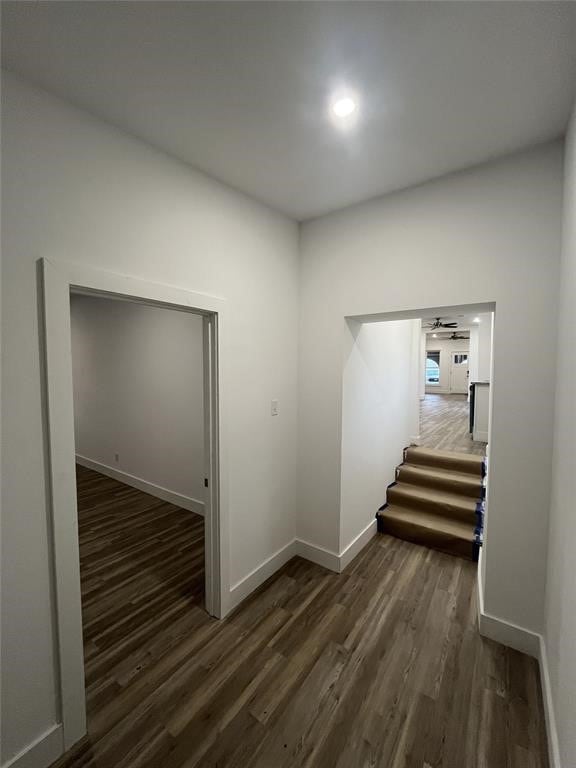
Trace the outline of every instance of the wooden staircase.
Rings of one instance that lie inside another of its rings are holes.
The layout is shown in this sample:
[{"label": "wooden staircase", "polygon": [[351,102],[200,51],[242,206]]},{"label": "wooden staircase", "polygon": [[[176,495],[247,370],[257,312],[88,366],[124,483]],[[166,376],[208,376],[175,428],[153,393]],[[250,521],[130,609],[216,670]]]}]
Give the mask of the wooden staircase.
[{"label": "wooden staircase", "polygon": [[409,446],[404,451],[404,461],[396,470],[396,481],[388,487],[386,504],[377,512],[378,531],[468,559],[477,560],[482,542],[484,507],[486,461],[484,457]]}]

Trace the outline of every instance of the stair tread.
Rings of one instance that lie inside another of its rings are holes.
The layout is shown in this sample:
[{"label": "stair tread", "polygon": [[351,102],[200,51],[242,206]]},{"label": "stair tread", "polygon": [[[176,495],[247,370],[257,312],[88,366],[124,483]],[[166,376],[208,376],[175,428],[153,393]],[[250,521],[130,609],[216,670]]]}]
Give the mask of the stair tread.
[{"label": "stair tread", "polygon": [[420,446],[409,446],[407,450],[416,455],[423,456],[425,455],[431,458],[437,457],[446,458],[464,459],[471,464],[476,464],[480,465],[483,461],[484,457],[480,455],[476,454],[451,451],[446,451]]},{"label": "stair tread", "polygon": [[406,448],[404,453],[406,462],[428,466],[433,468],[445,466],[447,464],[452,464],[451,470],[456,468],[465,473],[481,477],[484,475],[484,457],[474,454],[469,454],[432,449],[416,446],[411,446]]},{"label": "stair tread", "polygon": [[399,493],[404,496],[410,497],[414,497],[434,503],[443,505],[448,504],[467,510],[475,511],[476,507],[477,501],[471,497],[467,497],[460,494],[452,493],[436,489],[403,482],[398,482],[388,489],[395,495]]},{"label": "stair tread", "polygon": [[384,509],[379,511],[378,515],[383,518],[410,524],[435,531],[439,533],[461,539],[468,542],[473,542],[475,537],[475,525],[450,518],[444,518],[433,513],[425,512],[421,510],[392,505],[388,505]]},{"label": "stair tread", "polygon": [[474,476],[466,472],[461,472],[451,469],[446,469],[442,467],[434,467],[422,464],[412,464],[408,461],[398,465],[398,470],[405,469],[414,472],[423,477],[432,477],[444,479],[448,481],[454,480],[476,486],[480,489],[483,483],[482,478]]}]

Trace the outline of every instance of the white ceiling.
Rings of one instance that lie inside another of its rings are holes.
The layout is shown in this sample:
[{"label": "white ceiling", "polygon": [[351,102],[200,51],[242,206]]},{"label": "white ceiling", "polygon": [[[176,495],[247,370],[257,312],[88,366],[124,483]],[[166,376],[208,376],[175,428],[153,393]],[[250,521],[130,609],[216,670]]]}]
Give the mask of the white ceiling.
[{"label": "white ceiling", "polygon": [[[576,2],[51,2],[2,2],[2,43],[3,65],[146,141],[299,220],[306,219],[563,135],[576,86]],[[334,127],[326,110],[331,93],[343,85],[356,91],[361,103],[355,128],[345,131]]]}]

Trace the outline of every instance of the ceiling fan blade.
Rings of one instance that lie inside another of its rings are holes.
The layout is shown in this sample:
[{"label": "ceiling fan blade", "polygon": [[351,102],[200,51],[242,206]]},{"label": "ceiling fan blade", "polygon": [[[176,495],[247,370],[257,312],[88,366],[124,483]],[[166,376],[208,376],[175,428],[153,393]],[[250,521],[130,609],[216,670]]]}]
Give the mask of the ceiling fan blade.
[{"label": "ceiling fan blade", "polygon": [[442,327],[449,328],[454,328],[458,327],[458,323],[456,322],[454,323],[441,323]]}]

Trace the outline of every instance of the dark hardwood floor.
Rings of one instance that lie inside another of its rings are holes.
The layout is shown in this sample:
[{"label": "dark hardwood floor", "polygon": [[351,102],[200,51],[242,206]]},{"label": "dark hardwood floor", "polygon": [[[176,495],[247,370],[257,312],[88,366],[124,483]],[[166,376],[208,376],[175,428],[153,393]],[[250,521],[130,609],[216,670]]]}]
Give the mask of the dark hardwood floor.
[{"label": "dark hardwood floor", "polygon": [[80,525],[87,660],[89,736],[57,765],[68,768],[275,768],[301,766],[324,768],[542,768],[547,766],[545,733],[537,664],[533,659],[480,637],[476,625],[476,565],[384,535],[375,537],[343,574],[337,575],[298,558],[290,562],[223,622],[208,618],[201,606],[202,521],[188,513],[87,470],[79,471]]}]

